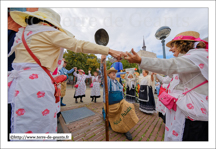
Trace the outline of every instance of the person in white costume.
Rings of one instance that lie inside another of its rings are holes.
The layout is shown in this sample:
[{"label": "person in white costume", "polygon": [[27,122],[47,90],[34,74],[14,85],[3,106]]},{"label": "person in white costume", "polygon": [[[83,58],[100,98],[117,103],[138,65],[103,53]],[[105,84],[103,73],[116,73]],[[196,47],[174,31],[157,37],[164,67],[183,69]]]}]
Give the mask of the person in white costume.
[{"label": "person in white costume", "polygon": [[126,74],[128,71],[128,73],[125,77],[127,87],[126,92],[126,96],[125,98],[127,102],[131,103],[135,103],[136,101],[136,83],[138,79],[138,78],[134,73],[135,68],[129,68],[131,69],[126,69]]},{"label": "person in white costume", "polygon": [[140,86],[139,97],[138,99],[140,104],[139,110],[141,110],[143,112],[147,113],[152,114],[156,111],[155,109],[156,105],[155,107],[154,90],[154,74],[153,72],[150,76],[149,73],[149,71],[145,70],[143,70],[143,76],[141,80],[140,78],[140,84],[139,82]]},{"label": "person in white costume", "polygon": [[[204,41],[199,38],[199,33],[192,31],[187,31],[179,34],[171,41],[166,44],[174,54],[174,56],[180,53],[185,55],[175,58],[167,59],[167,60],[156,58],[153,59],[144,57],[140,58],[136,52],[132,49],[132,54],[126,52],[124,56],[131,63],[138,63],[142,69],[147,69],[154,72],[166,75],[173,78],[168,89],[168,94],[178,99],[176,103],[177,105],[177,110],[166,110],[166,122],[165,141],[208,141],[208,78],[208,42]],[[174,76],[173,74],[178,74],[178,76]]]},{"label": "person in white costume", "polygon": [[[60,16],[56,12],[49,8],[39,8],[38,11],[30,12],[11,11],[10,14],[11,18],[18,24],[22,26],[16,34],[12,48],[8,56],[12,55],[15,51],[15,58],[12,64],[13,71],[8,72],[8,103],[10,103],[12,107],[11,114],[11,133],[57,133],[57,110],[55,104],[56,100],[54,94],[56,90],[50,76],[43,70],[49,70],[52,74],[57,67],[60,54],[62,48],[75,52],[98,54],[106,55],[110,54],[119,59],[122,52],[115,51],[107,47],[80,40],[75,39],[73,34],[62,28],[60,24]],[[43,69],[38,64],[30,55],[23,44],[24,39],[26,42],[28,47],[39,61]]]},{"label": "person in white costume", "polygon": [[98,70],[93,73],[95,75],[91,77],[92,81],[92,85],[93,85],[91,89],[91,93],[90,98],[92,98],[92,103],[94,101],[96,104],[96,99],[99,98],[100,98],[101,94],[100,93],[100,89],[101,75],[101,70],[100,72],[99,68],[96,69]]},{"label": "person in white costume", "polygon": [[82,98],[85,97],[86,86],[85,82],[86,78],[91,78],[91,75],[89,70],[88,73],[90,74],[86,75],[85,75],[83,70],[81,69],[78,70],[79,74],[75,73],[77,72],[77,68],[75,66],[75,70],[73,74],[76,78],[77,76],[77,81],[75,86],[78,85],[78,86],[75,91],[74,95],[75,101],[75,103],[78,103],[77,98],[80,98],[80,102],[83,102]]},{"label": "person in white costume", "polygon": [[[166,123],[165,116],[166,112],[166,108],[161,102],[161,100],[160,102],[158,98],[156,105],[156,111],[158,111],[159,118],[160,116],[163,120],[165,124]],[[168,77],[170,76],[162,77],[161,75],[157,74],[156,75],[157,79],[159,79],[162,83],[162,87],[165,89],[167,89],[167,87],[170,82],[172,78]]]}]

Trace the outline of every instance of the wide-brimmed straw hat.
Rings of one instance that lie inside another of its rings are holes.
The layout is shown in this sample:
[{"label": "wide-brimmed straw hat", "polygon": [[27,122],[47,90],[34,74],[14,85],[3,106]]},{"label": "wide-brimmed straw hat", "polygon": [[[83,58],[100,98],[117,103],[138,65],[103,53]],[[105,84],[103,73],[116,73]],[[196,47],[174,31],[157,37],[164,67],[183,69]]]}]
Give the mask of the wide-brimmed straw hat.
[{"label": "wide-brimmed straw hat", "polygon": [[62,60],[66,63],[69,63],[65,60]]},{"label": "wide-brimmed straw hat", "polygon": [[80,72],[84,72],[83,73],[85,72],[81,69],[77,70]]},{"label": "wide-brimmed straw hat", "polygon": [[27,26],[27,22],[26,24],[25,19],[31,16],[31,17],[35,17],[42,20],[46,21],[50,23],[56,27],[59,28],[60,31],[64,32],[71,37],[74,37],[74,35],[65,29],[64,30],[60,23],[60,15],[51,9],[49,8],[39,8],[38,11],[32,12],[24,11],[26,12],[16,11],[12,11],[11,10],[10,15],[15,22],[23,27],[25,27]]},{"label": "wide-brimmed straw hat", "polygon": [[117,70],[113,67],[111,67],[108,71],[107,69],[107,74],[111,73],[112,72],[117,72]]},{"label": "wide-brimmed straw hat", "polygon": [[198,41],[196,39],[200,37],[200,34],[198,32],[192,31],[188,31],[180,33],[179,34],[175,36],[173,40],[169,41],[166,45],[166,46],[171,48],[172,46],[171,45],[173,42],[182,40],[187,41]]}]

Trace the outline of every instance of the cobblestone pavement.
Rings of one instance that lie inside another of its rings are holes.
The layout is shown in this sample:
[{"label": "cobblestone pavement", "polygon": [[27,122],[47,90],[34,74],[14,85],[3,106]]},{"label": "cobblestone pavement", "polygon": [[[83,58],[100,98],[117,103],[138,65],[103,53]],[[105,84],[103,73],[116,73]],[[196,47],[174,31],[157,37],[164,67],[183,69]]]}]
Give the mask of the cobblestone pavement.
[{"label": "cobblestone pavement", "polygon": [[[86,94],[87,95],[84,99],[84,103],[81,103],[75,104],[75,101],[71,102],[70,92],[74,93],[74,89],[70,88],[69,89],[70,85],[67,89],[66,97],[65,95],[64,99],[64,103],[68,105],[60,108],[62,109],[60,110],[65,111],[82,107],[86,107],[96,113],[95,114],[95,115],[67,124],[65,124],[65,123],[62,116],[59,117],[58,129],[58,133],[72,133],[73,139],[72,141],[104,141],[106,140],[105,135],[105,123],[102,117],[102,109],[103,105],[102,98],[98,99],[96,103],[91,102],[90,98],[88,94],[90,94],[90,89],[87,89]],[[164,137],[164,134],[165,126],[162,119],[158,117],[158,113],[150,114],[146,114],[140,111],[139,109],[139,105],[138,103],[134,103],[136,113],[139,118],[139,122],[129,131],[132,135],[133,139],[132,141],[163,141]],[[125,136],[124,134],[117,133],[111,130],[109,130],[109,140],[112,141],[128,141]]]}]

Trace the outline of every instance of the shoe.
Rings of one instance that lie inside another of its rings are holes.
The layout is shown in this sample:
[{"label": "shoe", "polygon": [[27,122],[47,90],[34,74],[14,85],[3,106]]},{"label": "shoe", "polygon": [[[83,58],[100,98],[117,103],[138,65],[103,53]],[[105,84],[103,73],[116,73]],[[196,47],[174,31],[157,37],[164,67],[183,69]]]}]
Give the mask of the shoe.
[{"label": "shoe", "polygon": [[94,101],[96,104],[96,99]]},{"label": "shoe", "polygon": [[81,100],[79,101],[83,103],[83,101]]},{"label": "shoe", "polygon": [[78,99],[75,99],[75,103],[78,103],[77,100]]},{"label": "shoe", "polygon": [[125,133],[126,138],[131,141],[132,140],[132,136],[130,132],[128,131],[129,132]]},{"label": "shoe", "polygon": [[61,106],[66,106],[66,104],[62,103],[61,102]]},{"label": "shoe", "polygon": [[91,101],[92,103],[93,101],[93,97]]},{"label": "shoe", "polygon": [[65,106],[67,105],[62,102],[63,98],[62,96],[60,100],[60,104],[61,106]]}]

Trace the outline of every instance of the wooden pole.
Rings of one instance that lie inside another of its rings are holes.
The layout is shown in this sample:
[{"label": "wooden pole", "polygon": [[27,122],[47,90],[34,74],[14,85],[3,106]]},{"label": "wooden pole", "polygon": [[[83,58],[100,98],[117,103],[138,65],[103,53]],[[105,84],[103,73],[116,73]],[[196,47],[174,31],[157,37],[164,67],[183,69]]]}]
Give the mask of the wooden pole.
[{"label": "wooden pole", "polygon": [[109,114],[109,107],[108,92],[108,86],[107,79],[106,64],[106,58],[103,63],[104,71],[104,78],[105,92],[105,98],[106,102],[105,103],[106,109],[105,113],[106,113],[105,123],[106,137],[106,141],[109,141],[109,120],[108,122]]}]

